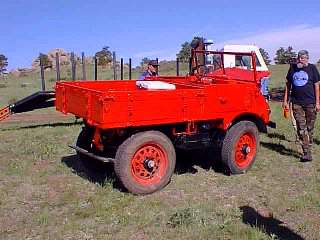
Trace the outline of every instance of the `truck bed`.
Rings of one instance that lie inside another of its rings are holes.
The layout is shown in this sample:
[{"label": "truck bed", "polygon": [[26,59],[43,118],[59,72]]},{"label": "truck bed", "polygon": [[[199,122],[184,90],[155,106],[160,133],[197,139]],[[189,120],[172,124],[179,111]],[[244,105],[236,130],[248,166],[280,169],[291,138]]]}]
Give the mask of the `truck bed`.
[{"label": "truck bed", "polygon": [[229,118],[224,113],[228,112],[230,119],[240,111],[249,110],[255,106],[248,106],[253,102],[251,98],[256,98],[255,94],[252,87],[246,87],[250,83],[228,84],[216,84],[206,85],[183,81],[183,78],[175,79],[162,79],[167,82],[175,85],[176,90],[155,90],[139,89],[136,85],[136,81],[129,80],[109,81],[88,81],[66,82],[58,82],[56,86],[56,109],[66,114],[70,113],[85,119],[91,125],[96,126],[102,129],[115,128],[120,128],[132,126],[145,126],[175,123],[190,121],[198,121],[210,119],[225,118]]}]

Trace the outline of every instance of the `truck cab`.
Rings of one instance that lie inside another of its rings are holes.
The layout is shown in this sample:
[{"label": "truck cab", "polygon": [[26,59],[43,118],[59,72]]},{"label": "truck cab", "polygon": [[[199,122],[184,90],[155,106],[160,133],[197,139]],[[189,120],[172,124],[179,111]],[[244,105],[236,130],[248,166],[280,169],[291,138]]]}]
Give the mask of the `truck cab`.
[{"label": "truck cab", "polygon": [[[260,89],[263,96],[269,101],[269,94],[268,85],[270,81],[270,72],[268,68],[258,47],[254,45],[225,45],[221,51],[224,52],[231,52],[235,54],[225,54],[222,61],[220,55],[207,54],[205,58],[205,66],[207,74],[213,73],[217,70],[221,69],[223,64],[224,69],[241,69],[247,71],[253,71],[253,62],[251,56],[245,55],[239,55],[236,53],[253,52],[255,55],[255,70],[257,74],[257,80],[260,85]],[[204,47],[206,51],[213,51],[212,46],[213,42],[210,40],[206,40],[204,43]]]},{"label": "truck cab", "polygon": [[[262,56],[258,47],[253,45],[225,45],[223,49],[223,51],[228,52],[254,52],[256,56],[256,70],[259,72],[269,72],[268,68]],[[243,67],[247,69],[252,69],[251,59],[247,56],[230,55],[226,55],[224,59],[224,64],[225,68],[230,67]]]},{"label": "truck cab", "polygon": [[[225,45],[223,49],[223,51],[230,52],[254,52],[256,56],[256,69],[258,77],[258,79],[260,82],[260,89],[263,96],[268,100],[270,99],[268,87],[268,85],[270,81],[270,72],[268,68],[258,47],[254,45]],[[226,55],[224,59],[224,67],[233,67],[242,68],[250,70],[252,70],[252,62],[250,58],[251,57],[246,56],[232,55]]]}]

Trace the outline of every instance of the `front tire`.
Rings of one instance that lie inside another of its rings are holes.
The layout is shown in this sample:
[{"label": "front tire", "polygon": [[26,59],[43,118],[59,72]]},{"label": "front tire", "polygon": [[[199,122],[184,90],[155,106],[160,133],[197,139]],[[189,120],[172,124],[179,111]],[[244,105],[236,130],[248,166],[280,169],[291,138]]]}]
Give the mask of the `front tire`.
[{"label": "front tire", "polygon": [[227,132],[223,142],[222,149],[221,153],[222,161],[229,169],[232,174],[239,174],[244,173],[251,168],[255,161],[259,146],[259,134],[258,130],[256,126],[253,122],[249,121],[240,121],[231,127]]},{"label": "front tire", "polygon": [[174,171],[176,162],[176,155],[174,147],[170,139],[162,133],[158,131],[146,131],[135,134],[124,141],[117,150],[115,162],[115,173],[124,187],[129,191],[135,194],[149,194],[161,189],[168,184]]}]

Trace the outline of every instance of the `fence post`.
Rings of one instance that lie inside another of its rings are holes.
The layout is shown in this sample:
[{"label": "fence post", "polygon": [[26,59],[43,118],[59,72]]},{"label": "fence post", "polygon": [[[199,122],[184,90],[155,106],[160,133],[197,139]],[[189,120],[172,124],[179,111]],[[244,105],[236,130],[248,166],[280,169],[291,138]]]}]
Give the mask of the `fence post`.
[{"label": "fence post", "polygon": [[177,58],[176,61],[176,73],[178,77],[179,75],[179,58]]},{"label": "fence post", "polygon": [[122,81],[124,76],[123,75],[123,69],[124,71],[123,66],[123,58],[121,58],[120,72],[121,79]]},{"label": "fence post", "polygon": [[132,78],[132,61],[130,57],[129,59],[129,80],[133,79]]},{"label": "fence post", "polygon": [[98,57],[94,56],[94,80],[97,80],[97,76],[98,78],[97,73],[98,75],[97,70],[97,58]]},{"label": "fence post", "polygon": [[82,53],[82,80],[86,80],[87,79],[86,76],[86,70],[85,55],[83,51]]},{"label": "fence post", "polygon": [[45,91],[45,86],[44,71],[44,65],[42,57],[43,57],[43,54],[40,53],[39,59],[40,57],[40,71],[41,77],[42,91]]},{"label": "fence post", "polygon": [[[159,65],[156,69],[157,76],[159,73]],[[159,61],[157,57],[156,60],[157,64],[159,64]]]},{"label": "fence post", "polygon": [[114,80],[118,79],[117,78],[116,63],[116,54],[113,50],[113,70]]},{"label": "fence post", "polygon": [[55,80],[60,81],[61,77],[60,76],[60,61],[58,52],[56,52],[56,77],[57,79]]},{"label": "fence post", "polygon": [[72,70],[71,68],[72,72],[72,80],[75,81],[76,77],[76,69],[75,56],[73,51],[71,54],[71,66]]}]

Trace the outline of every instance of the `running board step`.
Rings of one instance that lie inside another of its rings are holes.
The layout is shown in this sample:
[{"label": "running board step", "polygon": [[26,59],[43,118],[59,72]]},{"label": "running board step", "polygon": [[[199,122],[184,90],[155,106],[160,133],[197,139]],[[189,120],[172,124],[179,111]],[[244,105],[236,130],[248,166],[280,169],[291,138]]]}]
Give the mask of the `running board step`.
[{"label": "running board step", "polygon": [[103,162],[106,163],[114,162],[115,159],[113,158],[108,158],[96,155],[96,154],[89,152],[86,150],[77,146],[75,146],[69,145],[69,147],[75,150],[80,153],[92,158]]}]

